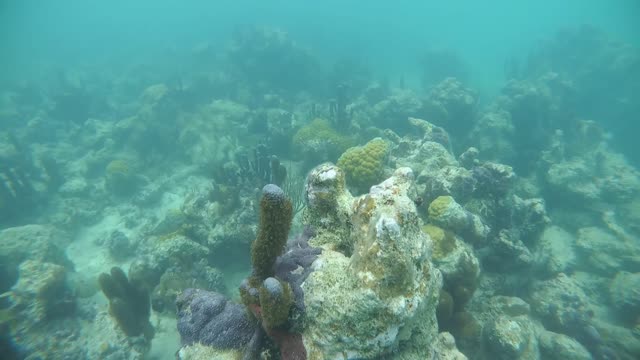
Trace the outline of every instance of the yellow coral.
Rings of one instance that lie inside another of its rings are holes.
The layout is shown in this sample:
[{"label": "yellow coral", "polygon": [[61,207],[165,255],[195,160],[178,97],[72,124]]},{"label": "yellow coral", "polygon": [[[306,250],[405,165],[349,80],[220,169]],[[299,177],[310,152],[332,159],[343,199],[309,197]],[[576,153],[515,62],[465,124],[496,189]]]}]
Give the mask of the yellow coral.
[{"label": "yellow coral", "polygon": [[164,84],[155,84],[146,88],[141,95],[141,99],[143,103],[150,104],[156,103],[162,99],[169,92],[169,88]]},{"label": "yellow coral", "polygon": [[423,232],[429,235],[433,242],[433,257],[436,261],[445,257],[452,251],[456,248],[456,241],[454,236],[452,233],[434,225],[429,224],[422,227]]},{"label": "yellow coral", "polygon": [[428,213],[430,218],[438,218],[442,217],[450,206],[454,201],[453,197],[449,196],[440,196],[431,202],[428,208]]},{"label": "yellow coral", "polygon": [[317,118],[310,123],[300,128],[293,137],[293,145],[302,152],[319,150],[315,147],[309,145],[315,143],[322,144],[327,147],[327,151],[330,158],[322,160],[327,161],[335,161],[336,157],[355,143],[352,138],[341,134],[332,128],[328,120]]},{"label": "yellow coral", "polygon": [[119,174],[125,174],[129,173],[129,166],[127,162],[123,160],[119,159],[118,160],[114,160],[109,163],[106,168],[106,171],[108,175]]},{"label": "yellow coral", "polygon": [[384,170],[384,164],[386,160],[388,151],[388,144],[380,138],[375,138],[363,146],[355,147],[350,148],[341,155],[336,165],[345,171],[347,178],[347,183],[354,189],[359,192],[366,192],[372,186],[383,180]]}]

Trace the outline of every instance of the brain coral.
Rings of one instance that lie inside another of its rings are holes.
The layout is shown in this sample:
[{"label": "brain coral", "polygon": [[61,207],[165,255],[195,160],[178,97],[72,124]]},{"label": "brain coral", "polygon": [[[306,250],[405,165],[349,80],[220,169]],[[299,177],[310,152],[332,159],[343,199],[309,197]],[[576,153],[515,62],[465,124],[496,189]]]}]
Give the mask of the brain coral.
[{"label": "brain coral", "polygon": [[380,138],[375,138],[363,146],[355,147],[350,148],[341,155],[338,161],[337,165],[346,172],[347,179],[347,183],[353,189],[359,193],[367,192],[370,187],[383,180],[384,173],[383,169],[385,160],[386,160],[388,151],[388,144]]}]

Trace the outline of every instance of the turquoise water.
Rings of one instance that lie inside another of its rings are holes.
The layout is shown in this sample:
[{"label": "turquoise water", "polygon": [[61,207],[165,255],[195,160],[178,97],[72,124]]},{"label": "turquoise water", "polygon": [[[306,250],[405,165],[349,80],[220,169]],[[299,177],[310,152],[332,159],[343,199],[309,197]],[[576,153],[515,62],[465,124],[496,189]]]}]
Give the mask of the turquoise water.
[{"label": "turquoise water", "polygon": [[[640,166],[636,142],[640,104],[640,5],[636,0],[594,1],[283,1],[7,1],[0,1],[0,357],[10,359],[174,359],[177,351],[182,359],[259,359],[261,355],[285,359],[638,359],[640,355]],[[184,292],[191,287],[212,292]]]}]

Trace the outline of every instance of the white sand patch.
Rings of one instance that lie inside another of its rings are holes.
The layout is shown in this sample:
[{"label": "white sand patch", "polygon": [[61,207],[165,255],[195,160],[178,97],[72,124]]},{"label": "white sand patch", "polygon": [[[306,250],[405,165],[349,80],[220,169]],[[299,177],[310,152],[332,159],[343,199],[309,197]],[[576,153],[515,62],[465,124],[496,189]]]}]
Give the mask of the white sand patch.
[{"label": "white sand patch", "polygon": [[172,360],[176,358],[175,354],[180,348],[180,338],[176,324],[176,319],[171,317],[159,316],[154,312],[151,317],[151,322],[155,329],[155,334],[152,342],[151,349],[147,357],[148,360]]}]

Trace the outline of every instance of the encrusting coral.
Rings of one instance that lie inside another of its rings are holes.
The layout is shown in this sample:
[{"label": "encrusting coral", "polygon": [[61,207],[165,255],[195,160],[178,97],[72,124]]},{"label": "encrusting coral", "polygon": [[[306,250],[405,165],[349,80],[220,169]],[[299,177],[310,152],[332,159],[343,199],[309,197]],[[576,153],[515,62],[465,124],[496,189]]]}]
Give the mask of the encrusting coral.
[{"label": "encrusting coral", "polygon": [[317,118],[308,124],[300,128],[293,137],[293,144],[295,149],[299,151],[305,161],[314,165],[320,162],[327,161],[335,161],[340,155],[340,154],[353,145],[353,139],[334,130],[328,120]]}]

